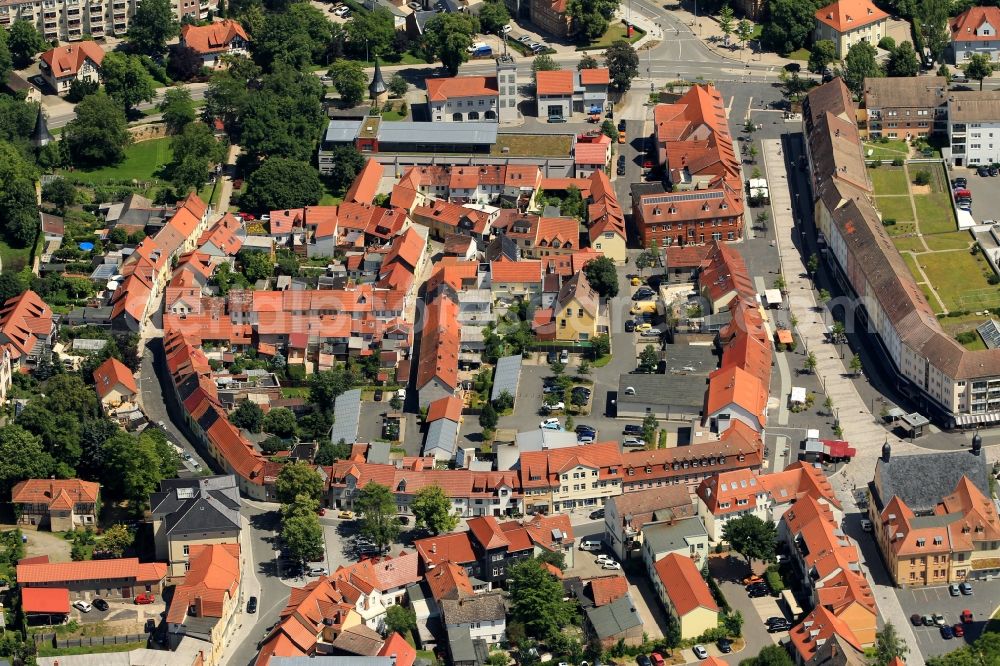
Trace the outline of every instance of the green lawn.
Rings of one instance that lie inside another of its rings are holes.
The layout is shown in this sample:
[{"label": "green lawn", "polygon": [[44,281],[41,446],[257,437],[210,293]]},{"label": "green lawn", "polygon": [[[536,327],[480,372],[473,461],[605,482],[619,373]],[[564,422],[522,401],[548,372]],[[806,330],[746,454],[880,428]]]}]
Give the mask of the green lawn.
[{"label": "green lawn", "polygon": [[935,297],[926,283],[921,283],[920,286],[922,292],[930,306],[935,313],[942,313],[945,309],[940,300]]},{"label": "green lawn", "polygon": [[949,310],[974,310],[1000,306],[1000,288],[988,284],[981,265],[974,256],[963,250],[930,253],[919,256],[918,261],[927,277],[943,301],[943,305]]},{"label": "green lawn", "polygon": [[920,274],[916,259],[913,254],[906,252],[900,254],[910,272],[918,283],[924,281],[924,277]]},{"label": "green lawn", "polygon": [[788,58],[795,60],[804,61],[808,61],[810,56],[810,50],[802,48],[788,54]]},{"label": "green lawn", "polygon": [[926,235],[933,234],[949,233],[957,230],[957,223],[948,196],[944,194],[920,194],[912,196],[921,233]]},{"label": "green lawn", "polygon": [[31,256],[31,248],[13,248],[0,238],[0,262],[2,262],[2,268],[4,273],[12,271],[16,272],[27,266]]},{"label": "green lawn", "polygon": [[916,233],[916,222],[897,222],[897,224],[886,226],[885,229],[889,236],[902,236]]},{"label": "green lawn", "polygon": [[323,186],[323,194],[318,205],[327,206],[337,205],[343,201],[343,197],[335,195],[332,191],[329,190],[324,181]]},{"label": "green lawn", "polygon": [[864,154],[866,159],[872,159],[891,160],[899,157],[906,158],[909,154],[909,146],[903,141],[893,140],[884,143],[880,142],[863,143]]},{"label": "green lawn", "polygon": [[972,241],[972,239],[968,232],[960,231],[946,233],[925,235],[923,239],[931,251],[942,251],[962,249],[968,249]]},{"label": "green lawn", "polygon": [[905,222],[914,220],[914,215],[909,197],[899,196],[877,196],[876,202],[883,219],[889,218]]},{"label": "green lawn", "polygon": [[118,165],[91,170],[77,170],[65,175],[72,179],[89,184],[97,184],[111,180],[132,180],[147,181],[161,177],[163,167],[171,161],[172,157],[169,138],[162,138],[133,144],[125,149],[126,156],[124,161]]},{"label": "green lawn", "polygon": [[882,167],[868,170],[873,186],[876,195],[907,195],[909,191],[906,172],[903,168],[897,167]]},{"label": "green lawn", "polygon": [[[601,37],[586,44],[578,46],[576,50],[580,51],[600,49],[605,49],[611,45],[614,41],[626,39],[627,28],[623,22],[612,22]],[[628,41],[633,44],[646,33],[638,28],[633,28],[632,36]]]},{"label": "green lawn", "polygon": [[52,648],[51,644],[44,643],[38,645],[38,656],[46,657],[50,656],[73,655],[77,655],[97,653],[102,653],[125,652],[146,647],[146,641],[129,643],[106,645],[99,645],[80,647],[56,649]]},{"label": "green lawn", "polygon": [[977,333],[977,335],[972,342],[966,343],[963,346],[967,349],[974,351],[983,351],[987,349],[987,347],[980,336]]},{"label": "green lawn", "polygon": [[912,252],[926,252],[924,245],[919,237],[896,237],[891,240],[899,252],[911,251]]}]

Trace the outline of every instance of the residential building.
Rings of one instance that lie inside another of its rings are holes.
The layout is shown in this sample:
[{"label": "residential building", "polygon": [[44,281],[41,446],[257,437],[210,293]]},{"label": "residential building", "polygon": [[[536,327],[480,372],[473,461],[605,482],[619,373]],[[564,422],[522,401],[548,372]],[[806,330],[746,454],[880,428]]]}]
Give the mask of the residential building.
[{"label": "residential building", "polygon": [[576,135],[573,150],[575,174],[575,178],[587,178],[596,172],[604,172],[610,163],[612,150],[612,142],[610,137],[602,132],[597,134],[591,133]]},{"label": "residential building", "polygon": [[[894,382],[909,395],[919,412],[950,428],[1000,422],[1000,395],[993,387],[1000,386],[1000,350],[969,351],[942,330],[938,319],[887,234],[874,204],[860,137],[855,123],[856,109],[842,80],[837,78],[810,91],[803,105],[804,130],[818,229],[824,235],[830,251],[824,254],[842,288],[858,296],[849,317],[857,316],[869,323],[879,343],[873,347],[894,371]],[[956,122],[949,111],[949,136],[957,136]],[[961,155],[959,142],[952,138],[952,159]]]},{"label": "residential building", "polygon": [[93,374],[96,392],[103,407],[108,408],[117,407],[124,403],[134,402],[138,394],[138,389],[132,371],[120,361],[113,357],[109,357],[106,361],[96,368]]},{"label": "residential building", "polygon": [[[478,240],[485,242],[490,232],[491,215],[483,211],[442,200],[434,199],[427,201],[426,205],[416,205],[411,212],[411,218],[414,223],[429,228],[431,236],[442,241],[446,236],[457,233],[469,235]],[[471,176],[476,177],[477,167],[467,168]]]},{"label": "residential building", "polygon": [[[804,662],[804,666],[866,666],[868,662],[864,652],[853,645],[842,636],[833,633],[823,644],[816,647]],[[889,662],[889,666],[905,666],[905,662],[897,657]]]},{"label": "residential building", "polygon": [[698,516],[693,516],[675,520],[646,523],[641,529],[642,556],[647,570],[651,570],[657,561],[671,554],[677,554],[690,558],[699,570],[706,564],[709,550],[709,538],[704,524]]},{"label": "residential building", "polygon": [[895,585],[910,587],[941,585],[986,577],[1000,573],[997,559],[1000,540],[1000,520],[991,497],[990,470],[981,450],[981,439],[977,433],[973,442],[973,452],[963,451],[931,454],[927,456],[892,456],[887,442],[876,465],[874,477],[868,488],[870,499],[868,512],[876,542]]},{"label": "residential building", "polygon": [[455,395],[458,384],[458,356],[460,342],[458,316],[458,304],[450,294],[441,294],[425,308],[425,322],[421,340],[415,385],[418,392],[418,400],[421,407],[425,407],[435,400]]},{"label": "residential building", "polygon": [[497,591],[479,595],[467,596],[456,599],[443,599],[439,602],[442,623],[449,636],[455,633],[467,634],[471,640],[481,640],[491,647],[506,640],[506,609],[502,592]]},{"label": "residential building", "polygon": [[859,112],[862,117],[859,122],[864,137],[867,128],[867,136],[873,138],[886,137],[892,139],[898,138],[908,140],[946,132],[948,81],[943,77],[889,77],[864,78],[863,107]]},{"label": "residential building", "polygon": [[643,644],[643,623],[636,610],[636,606],[630,595],[628,580],[619,573],[587,579],[574,578],[563,581],[564,587],[576,597],[584,613],[584,632],[588,640],[596,638],[604,648],[608,649],[620,643],[632,647]]},{"label": "residential building", "polygon": [[331,581],[358,614],[368,630],[385,631],[385,619],[388,608],[401,603],[407,587],[419,581],[421,577],[418,572],[419,564],[419,556],[414,552],[403,551],[395,557],[387,557],[376,562],[364,560],[348,566],[341,566],[329,576]]},{"label": "residential building", "polygon": [[845,642],[853,652],[861,652],[863,648],[860,642],[847,625],[831,611],[823,606],[817,606],[790,631],[789,635],[792,653],[795,660],[796,666],[803,666],[808,663],[813,663],[820,651],[831,642],[837,640]]},{"label": "residential building", "polygon": [[[567,0],[528,0],[530,19],[532,23],[542,30],[558,38],[565,38],[570,36],[575,32],[571,17],[567,11]],[[517,11],[512,15],[518,15]],[[525,0],[514,0],[520,2]]]},{"label": "residential building", "polygon": [[513,215],[499,217],[494,227],[515,242],[519,248],[523,259],[538,259],[552,255],[564,256],[580,251],[580,223],[575,218],[565,217],[541,217],[531,214],[518,214],[512,210]]},{"label": "residential building", "polygon": [[617,559],[624,562],[635,554],[641,548],[643,541],[643,527],[648,523],[672,522],[681,520],[695,515],[695,506],[686,487],[677,485],[629,493],[609,498],[605,505],[604,543],[615,555]]},{"label": "residential building", "polygon": [[241,503],[235,478],[230,475],[180,479],[168,479],[161,481],[160,490],[150,495],[150,514],[157,559],[167,561],[169,568],[168,574],[172,577],[184,576],[192,566],[192,551],[197,547],[207,545],[238,545],[241,523],[239,514]]},{"label": "residential building", "polygon": [[[405,170],[398,183],[393,186],[390,205],[410,212],[418,205],[428,205],[430,199],[441,199],[460,205],[471,203],[497,205],[504,201],[520,210],[527,208],[541,182],[541,170],[535,165],[509,163],[505,165],[449,165],[412,166]],[[502,210],[497,218],[504,216]]]},{"label": "residential building", "polygon": [[459,122],[488,120],[497,122],[499,107],[499,86],[497,76],[455,76],[455,77],[426,78],[427,97],[430,116],[433,122]]},{"label": "residential building", "polygon": [[595,69],[541,71],[536,73],[536,94],[537,112],[540,117],[551,117],[568,119],[575,113],[603,114],[607,103],[610,76],[608,68],[593,68]]},{"label": "residential building", "polygon": [[427,431],[424,442],[423,456],[432,456],[437,460],[452,461],[455,457],[463,404],[460,398],[453,396],[446,396],[429,403],[426,419]]},{"label": "residential building", "polygon": [[602,507],[608,498],[621,494],[624,476],[623,457],[617,441],[587,444],[568,448],[527,452],[521,455],[521,482],[524,494],[525,513],[556,513],[578,507]]},{"label": "residential building", "polygon": [[223,56],[248,55],[249,38],[240,23],[229,18],[203,26],[188,24],[182,26],[180,38],[181,44],[192,49],[201,56],[204,66],[212,69],[224,66]]},{"label": "residential building", "polygon": [[708,401],[703,419],[717,432],[724,432],[734,420],[738,420],[754,430],[762,433],[765,428],[768,396],[768,386],[754,375],[738,366],[720,368],[709,376]]},{"label": "residential building", "polygon": [[888,14],[868,0],[837,0],[815,11],[814,40],[831,40],[835,44],[837,57],[842,60],[846,57],[851,46],[860,42],[867,42],[873,46],[877,45],[886,34]]},{"label": "residential building", "polygon": [[1000,38],[997,33],[1000,28],[1000,8],[993,6],[972,6],[950,20],[952,64],[961,66],[974,54],[984,54],[992,61],[996,61],[1000,55]]},{"label": "residential building", "polygon": [[950,149],[945,151],[946,161],[955,166],[967,166],[988,165],[1000,158],[1000,142],[993,141],[1000,138],[1000,94],[994,91],[955,91],[949,93],[947,104],[947,131],[951,144]]},{"label": "residential building", "polygon": [[588,218],[590,247],[616,262],[624,263],[627,257],[627,238],[624,214],[619,204],[614,188],[603,170],[596,170],[590,177],[591,185],[588,209]]},{"label": "residential building", "polygon": [[536,311],[533,327],[538,338],[544,340],[553,340],[567,342],[588,342],[607,329],[606,318],[602,322],[600,298],[590,285],[584,272],[579,272],[563,283],[551,308]]},{"label": "residential building", "polygon": [[191,549],[190,570],[185,574],[184,582],[176,586],[166,616],[168,641],[173,649],[183,640],[195,640],[204,654],[206,666],[216,664],[226,643],[226,639],[234,629],[232,625],[241,608],[241,556],[239,544],[196,545]]},{"label": "residential building", "polygon": [[54,323],[52,310],[35,291],[27,290],[19,295],[9,298],[0,308],[0,347],[8,353],[11,367],[15,371],[32,368],[42,359],[49,357],[56,329]]},{"label": "residential building", "polygon": [[673,104],[658,104],[654,109],[654,139],[659,163],[663,165],[666,183],[638,183],[632,185],[632,205],[643,245],[648,246],[654,241],[660,246],[700,244],[716,240],[737,241],[742,238],[744,201],[741,167],[728,126],[723,97],[713,85],[694,86]]},{"label": "residential building", "polygon": [[730,521],[751,513],[763,521],[778,522],[785,510],[792,504],[808,496],[827,503],[840,511],[840,504],[830,482],[821,471],[806,463],[798,461],[786,467],[784,471],[760,476],[749,468],[717,473],[703,480],[697,488],[697,512],[704,522],[712,542],[721,542],[726,524]]},{"label": "residential building", "polygon": [[87,599],[99,596],[108,599],[130,599],[140,594],[161,594],[167,571],[165,563],[140,563],[136,557],[116,559],[94,560],[74,562],[38,562],[17,564],[16,571],[18,585],[22,588],[54,588],[67,589],[72,599]]},{"label": "residential building", "polygon": [[501,299],[540,297],[542,288],[542,266],[541,261],[522,259],[517,261],[501,260],[490,262],[491,288],[494,298]]},{"label": "residential building", "polygon": [[[77,43],[55,47],[43,53],[40,58],[39,66],[43,79],[58,95],[64,95],[69,92],[72,82],[77,80],[96,83],[100,83],[100,69],[105,53],[95,41],[83,41]],[[46,8],[45,13],[53,11]]]},{"label": "residential building", "polygon": [[720,611],[705,580],[691,558],[673,553],[658,560],[647,570],[654,589],[667,611],[678,624],[682,640],[694,638],[718,626]]},{"label": "residential building", "polygon": [[64,532],[87,526],[96,527],[100,502],[100,484],[74,479],[29,479],[18,483],[12,488],[11,500],[18,518],[18,524],[39,529],[45,527],[54,532]]}]

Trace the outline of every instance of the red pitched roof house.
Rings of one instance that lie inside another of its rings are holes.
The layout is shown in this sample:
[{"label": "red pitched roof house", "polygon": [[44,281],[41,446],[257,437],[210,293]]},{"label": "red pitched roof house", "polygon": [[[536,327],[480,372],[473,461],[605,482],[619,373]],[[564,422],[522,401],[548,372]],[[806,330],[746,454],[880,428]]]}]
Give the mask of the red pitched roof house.
[{"label": "red pitched roof house", "polygon": [[161,594],[168,566],[164,563],[140,563],[137,558],[114,559],[51,563],[18,564],[16,573],[18,584],[23,588],[68,588],[72,596],[79,598],[96,596],[129,598],[143,594]]},{"label": "red pitched roof house", "polygon": [[248,55],[249,38],[239,22],[229,19],[225,19],[205,26],[184,25],[181,30],[181,43],[191,48],[201,56],[205,67],[216,68],[224,66],[223,56]]},{"label": "red pitched roof house", "polygon": [[834,2],[815,11],[815,40],[825,39],[833,41],[836,47],[838,58],[845,58],[851,45],[860,41],[865,41],[876,45],[885,35],[889,15],[868,0],[835,0]]},{"label": "red pitched roof house", "polygon": [[58,624],[65,620],[70,611],[69,591],[65,588],[26,588],[21,591],[21,608],[30,619],[45,617],[45,624]]},{"label": "red pitched roof house", "polygon": [[97,526],[97,505],[99,500],[100,484],[74,479],[28,479],[20,482],[13,487],[11,501],[15,505],[20,524],[38,527],[47,526],[53,531],[68,531],[80,526]]},{"label": "red pitched roof house", "polygon": [[558,117],[568,119],[574,113],[603,114],[607,101],[610,77],[608,68],[595,68],[578,71],[562,70],[538,72],[536,76],[536,98],[539,117]]},{"label": "red pitched roof house", "polygon": [[233,613],[239,611],[241,575],[240,548],[238,544],[197,544],[189,547],[189,567],[183,583],[176,586],[166,617],[169,632],[177,641],[187,636],[205,641],[211,645],[210,652],[215,653],[222,649]]},{"label": "red pitched roof house", "polygon": [[0,309],[0,347],[8,351],[14,368],[33,366],[46,350],[53,332],[53,312],[36,292],[29,290],[7,300]]},{"label": "red pitched roof house", "polygon": [[73,81],[77,80],[99,82],[101,64],[105,53],[98,44],[92,41],[82,41],[76,43],[56,47],[45,52],[41,56],[39,65],[43,78],[60,96],[67,93]]},{"label": "red pitched roof house", "polygon": [[458,386],[458,358],[460,343],[460,326],[458,320],[458,304],[446,294],[441,294],[425,308],[425,322],[418,363],[416,381],[420,407],[427,406],[439,398],[453,396]]},{"label": "red pitched roof house", "polygon": [[111,357],[95,369],[93,374],[95,382],[95,388],[102,404],[106,407],[114,407],[126,402],[131,402],[138,394],[138,388],[131,370],[120,361]]},{"label": "red pitched roof house", "polygon": [[997,36],[1000,29],[1000,8],[992,6],[972,6],[950,21],[952,50],[955,58],[954,62],[960,64],[964,63],[972,53],[986,53],[991,61],[996,61],[996,54],[1000,49],[1000,45],[997,45]]},{"label": "red pitched roof house", "polygon": [[369,158],[345,194],[344,200],[369,205],[373,204],[384,172],[382,165],[375,159]]},{"label": "red pitched roof house", "polygon": [[707,584],[691,558],[673,553],[655,562],[649,574],[655,589],[666,609],[680,625],[681,639],[695,638],[708,629],[716,627],[720,611]]},{"label": "red pitched roof house", "polygon": [[498,111],[499,90],[496,76],[457,76],[451,77],[428,78],[426,82],[428,103],[432,122],[454,122],[496,120]]}]

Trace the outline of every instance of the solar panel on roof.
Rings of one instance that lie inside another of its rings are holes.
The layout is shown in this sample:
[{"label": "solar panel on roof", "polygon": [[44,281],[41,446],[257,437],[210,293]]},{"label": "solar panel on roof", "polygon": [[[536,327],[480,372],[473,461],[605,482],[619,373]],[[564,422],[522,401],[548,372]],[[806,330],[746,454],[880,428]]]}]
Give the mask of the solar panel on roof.
[{"label": "solar panel on roof", "polygon": [[724,195],[722,191],[717,190],[677,194],[678,193],[669,193],[661,196],[645,198],[643,204],[653,204],[672,203],[688,201],[695,201],[721,199]]},{"label": "solar panel on roof", "polygon": [[977,327],[977,331],[988,348],[993,349],[1000,347],[1000,324],[993,318]]}]

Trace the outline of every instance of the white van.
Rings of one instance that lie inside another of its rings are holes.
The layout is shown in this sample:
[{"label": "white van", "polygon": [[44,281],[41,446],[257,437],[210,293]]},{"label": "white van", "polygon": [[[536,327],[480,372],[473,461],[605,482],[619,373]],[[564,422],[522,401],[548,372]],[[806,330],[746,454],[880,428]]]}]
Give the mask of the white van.
[{"label": "white van", "polygon": [[579,549],[585,551],[598,551],[602,549],[602,542],[595,540],[583,540],[580,544]]}]

